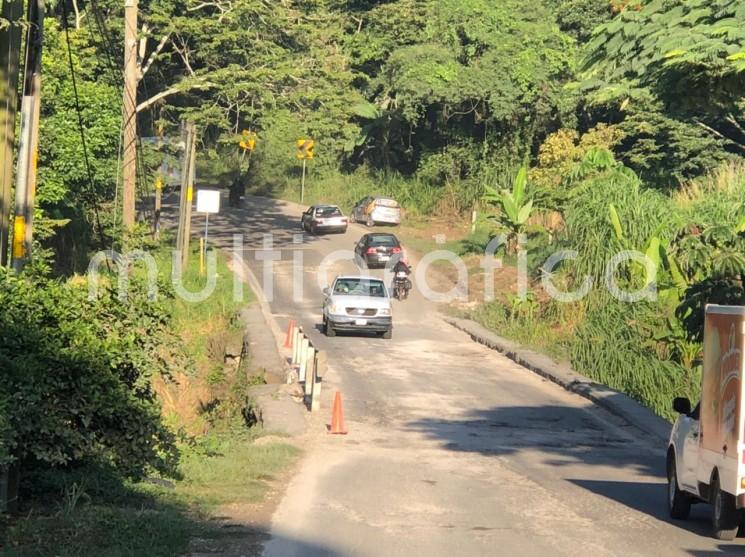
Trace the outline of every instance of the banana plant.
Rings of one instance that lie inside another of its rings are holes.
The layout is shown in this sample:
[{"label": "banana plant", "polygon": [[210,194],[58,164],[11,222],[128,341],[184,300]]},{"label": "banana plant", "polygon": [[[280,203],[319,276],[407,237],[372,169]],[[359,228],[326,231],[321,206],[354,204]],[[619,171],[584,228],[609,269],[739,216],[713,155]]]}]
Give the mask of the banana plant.
[{"label": "banana plant", "polygon": [[[644,246],[635,246],[625,237],[623,226],[616,207],[611,203],[608,207],[609,218],[615,238],[624,249],[637,249],[642,248],[647,258],[658,271],[666,270],[670,276],[672,286],[658,287],[658,294],[664,298],[668,297],[677,299],[689,285],[668,245],[663,243],[659,235],[659,230],[650,236]],[[642,267],[635,267],[632,272],[636,275],[643,272],[645,277],[644,287],[650,286],[652,279]]]},{"label": "banana plant", "polygon": [[518,235],[524,232],[533,210],[533,200],[528,198],[527,191],[527,166],[522,166],[513,182],[511,190],[504,189],[498,190],[490,186],[486,186],[483,198],[487,202],[500,208],[500,214],[492,218],[498,222],[508,232],[507,247],[508,253],[514,254],[517,250],[516,240]]}]

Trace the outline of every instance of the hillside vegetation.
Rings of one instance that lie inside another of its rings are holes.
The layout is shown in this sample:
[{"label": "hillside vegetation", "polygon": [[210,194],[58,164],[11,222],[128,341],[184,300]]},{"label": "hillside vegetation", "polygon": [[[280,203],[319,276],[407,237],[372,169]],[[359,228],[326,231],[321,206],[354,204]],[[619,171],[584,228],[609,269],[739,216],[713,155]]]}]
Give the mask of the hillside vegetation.
[{"label": "hillside vegetation", "polygon": [[[669,418],[672,394],[697,397],[700,373],[702,308],[706,302],[745,303],[745,5],[739,0],[187,0],[141,0],[138,133],[143,137],[178,138],[182,120],[195,121],[199,131],[197,182],[226,187],[236,181],[253,192],[297,199],[301,168],[294,143],[301,137],[316,140],[316,157],[308,163],[308,198],[348,205],[370,192],[394,195],[410,217],[464,219],[475,209],[485,216],[467,248],[478,253],[495,234],[507,234],[506,259],[514,262],[521,234],[527,235],[532,290],[524,299],[507,290],[471,312],[474,317],[503,333],[568,359],[580,371],[628,393]],[[101,249],[164,249],[168,241],[154,242],[145,223],[123,243],[121,229],[120,152],[123,3],[83,0],[50,8],[46,21],[34,260],[22,277],[0,274],[0,464],[40,473],[102,466],[122,484],[158,474],[179,477],[194,428],[215,432],[209,416],[187,426],[165,413],[155,385],[196,366],[228,390],[230,381],[203,361],[203,346],[183,347],[180,321],[217,319],[229,329],[233,310],[216,297],[214,309],[191,313],[176,303],[167,286],[156,305],[141,291],[123,303],[107,288],[91,301],[74,275],[86,271],[91,255]],[[179,161],[179,149],[144,140],[138,167],[140,201],[147,219],[158,168]],[[627,249],[645,254],[658,271],[651,275],[639,261],[625,261],[610,275],[621,289],[644,293],[634,304],[616,299],[603,285],[612,256]],[[548,298],[539,285],[546,275],[563,291],[576,291],[592,279],[587,295],[570,303]],[[238,148],[242,130],[258,132],[257,146],[249,156]],[[564,249],[577,256],[547,270],[546,257]],[[74,499],[79,488],[56,484],[56,491]],[[85,131],[89,168],[77,126],[79,117]],[[31,543],[16,524],[16,543]]]}]

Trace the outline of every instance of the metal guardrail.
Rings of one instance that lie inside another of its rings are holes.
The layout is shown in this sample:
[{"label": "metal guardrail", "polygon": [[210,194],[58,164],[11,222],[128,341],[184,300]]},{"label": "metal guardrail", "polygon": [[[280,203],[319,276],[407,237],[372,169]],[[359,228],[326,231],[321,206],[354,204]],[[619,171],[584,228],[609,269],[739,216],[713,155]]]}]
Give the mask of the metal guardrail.
[{"label": "metal guardrail", "polygon": [[322,384],[322,379],[327,368],[327,354],[315,348],[311,341],[303,331],[302,327],[292,322],[288,334],[291,339],[292,349],[292,365],[297,371],[299,383],[303,385],[305,403],[312,412],[320,411],[320,404]]}]

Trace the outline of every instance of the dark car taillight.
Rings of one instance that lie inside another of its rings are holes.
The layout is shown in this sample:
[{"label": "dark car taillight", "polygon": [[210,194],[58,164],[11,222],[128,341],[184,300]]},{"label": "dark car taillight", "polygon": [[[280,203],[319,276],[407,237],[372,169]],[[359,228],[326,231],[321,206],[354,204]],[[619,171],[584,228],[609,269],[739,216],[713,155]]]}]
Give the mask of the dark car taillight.
[{"label": "dark car taillight", "polygon": [[375,254],[377,251],[377,249],[373,247],[371,247],[367,249],[366,253],[369,254]]},{"label": "dark car taillight", "polygon": [[392,253],[401,253],[402,249],[399,247],[395,247],[391,249]]}]

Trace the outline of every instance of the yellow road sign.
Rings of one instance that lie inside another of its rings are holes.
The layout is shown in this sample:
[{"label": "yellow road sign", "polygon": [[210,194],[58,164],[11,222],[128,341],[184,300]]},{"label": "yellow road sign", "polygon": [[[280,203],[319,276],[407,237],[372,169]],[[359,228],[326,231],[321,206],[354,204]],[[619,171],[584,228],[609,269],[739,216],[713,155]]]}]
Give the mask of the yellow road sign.
[{"label": "yellow road sign", "polygon": [[242,139],[239,143],[241,148],[247,151],[253,151],[256,145],[257,137],[257,133],[247,130],[242,130]]},{"label": "yellow road sign", "polygon": [[298,150],[297,155],[298,159],[312,159],[314,156],[314,148],[315,142],[311,139],[298,139],[296,143]]}]

